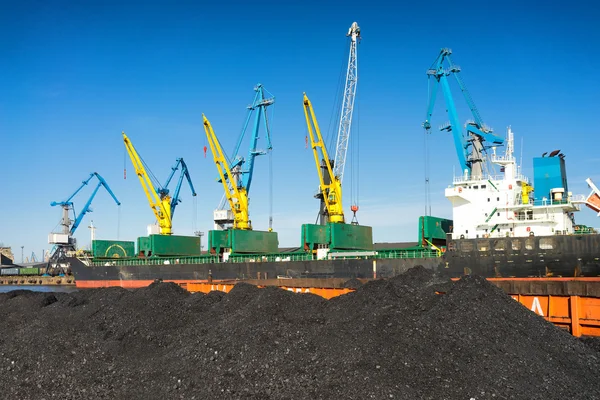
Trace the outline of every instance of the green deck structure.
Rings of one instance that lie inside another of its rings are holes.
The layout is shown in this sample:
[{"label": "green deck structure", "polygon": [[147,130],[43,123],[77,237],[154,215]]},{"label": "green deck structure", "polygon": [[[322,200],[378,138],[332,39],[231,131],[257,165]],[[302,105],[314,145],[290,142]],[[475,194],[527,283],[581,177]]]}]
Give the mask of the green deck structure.
[{"label": "green deck structure", "polygon": [[276,232],[248,230],[230,229],[221,231],[217,230],[213,230],[209,231],[208,238],[209,246],[211,254],[222,254],[228,248],[232,254],[246,254],[244,253],[256,254],[277,253],[279,244],[278,240],[278,236]]},{"label": "green deck structure", "polygon": [[446,234],[452,232],[453,220],[430,216],[421,216],[419,219],[419,233],[418,231],[419,243],[422,246],[427,247],[431,244],[440,247],[445,247],[446,243]]},{"label": "green deck structure", "polygon": [[330,223],[326,225],[303,224],[301,234],[301,247],[307,251],[313,251],[321,247],[326,247],[333,251],[338,250],[360,250],[369,251],[373,249],[372,227],[368,226],[360,225],[336,223]]},{"label": "green deck structure", "polygon": [[98,240],[92,240],[92,254],[94,258],[126,258],[131,257],[135,255],[135,243],[132,241],[99,240]]},{"label": "green deck structure", "polygon": [[201,255],[200,242],[200,236],[194,236],[164,235],[157,234],[153,234],[146,237],[138,237],[137,242],[137,255],[143,257],[171,257],[186,256],[193,257]]}]

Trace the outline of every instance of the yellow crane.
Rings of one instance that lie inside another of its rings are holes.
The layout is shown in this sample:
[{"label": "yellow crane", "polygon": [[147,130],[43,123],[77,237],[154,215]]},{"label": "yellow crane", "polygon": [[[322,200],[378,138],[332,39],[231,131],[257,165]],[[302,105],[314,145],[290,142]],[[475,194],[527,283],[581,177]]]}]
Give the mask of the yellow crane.
[{"label": "yellow crane", "polygon": [[237,185],[236,179],[232,173],[226,158],[219,142],[209,121],[204,114],[202,114],[204,127],[214,160],[222,183],[225,191],[225,195],[228,202],[234,215],[233,229],[248,230],[252,230],[251,221],[249,220],[248,205],[248,195],[246,189]]},{"label": "yellow crane", "polygon": [[141,159],[131,142],[124,132],[122,132],[124,143],[133,165],[136,173],[140,181],[148,200],[150,206],[156,218],[159,225],[161,235],[171,235],[172,231],[171,206],[171,197],[167,194],[159,196],[153,185],[151,180]]},{"label": "yellow crane", "polygon": [[[315,160],[320,183],[320,191],[323,197],[327,212],[329,222],[334,223],[345,223],[344,214],[342,204],[342,188],[340,180],[335,175],[332,168],[330,159],[327,152],[311,102],[305,92],[303,102],[305,115],[309,133],[311,145]],[[326,168],[321,167],[318,149],[320,149],[321,155]],[[323,169],[327,170],[327,176],[324,175]]]}]

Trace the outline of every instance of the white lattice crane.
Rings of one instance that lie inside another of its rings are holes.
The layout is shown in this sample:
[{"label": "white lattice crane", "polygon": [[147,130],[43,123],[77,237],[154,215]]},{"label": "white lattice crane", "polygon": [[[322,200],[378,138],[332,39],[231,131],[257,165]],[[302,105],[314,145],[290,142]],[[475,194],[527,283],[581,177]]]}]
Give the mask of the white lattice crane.
[{"label": "white lattice crane", "polygon": [[339,180],[341,184],[343,182],[343,178],[347,152],[351,129],[352,120],[357,84],[357,43],[360,38],[360,29],[357,22],[353,22],[347,34],[351,38],[349,58],[343,95],[343,100],[338,131],[335,157],[334,162],[334,174]]}]

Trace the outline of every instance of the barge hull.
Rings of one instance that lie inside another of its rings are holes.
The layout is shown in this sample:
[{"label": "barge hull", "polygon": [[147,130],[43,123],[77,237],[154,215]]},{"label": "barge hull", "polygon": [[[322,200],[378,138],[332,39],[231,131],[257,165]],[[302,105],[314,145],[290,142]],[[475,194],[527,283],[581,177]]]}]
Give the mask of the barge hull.
[{"label": "barge hull", "polygon": [[372,259],[319,260],[305,261],[267,262],[216,263],[208,264],[184,264],[101,266],[88,266],[78,259],[73,257],[70,261],[71,270],[75,278],[77,287],[85,288],[117,286],[129,288],[145,287],[156,280],[174,282],[179,284],[198,283],[213,281],[287,278],[354,279],[388,278],[402,273],[415,266],[422,266],[427,269],[436,270],[442,266],[443,262],[441,258]]}]

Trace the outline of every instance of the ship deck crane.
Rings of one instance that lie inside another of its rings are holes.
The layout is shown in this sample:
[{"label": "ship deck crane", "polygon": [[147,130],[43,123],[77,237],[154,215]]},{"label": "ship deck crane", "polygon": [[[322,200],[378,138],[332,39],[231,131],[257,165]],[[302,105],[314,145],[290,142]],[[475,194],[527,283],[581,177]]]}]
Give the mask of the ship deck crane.
[{"label": "ship deck crane", "polygon": [[301,236],[304,250],[314,252],[319,257],[331,250],[338,250],[369,251],[373,249],[372,227],[359,225],[355,217],[359,206],[354,202],[350,208],[354,215],[351,224],[346,224],[342,202],[342,185],[350,136],[357,85],[358,74],[357,65],[357,45],[360,39],[360,29],[357,23],[353,22],[346,36],[350,38],[350,48],[340,118],[337,133],[336,151],[334,159],[330,159],[317,120],[313,107],[306,93],[303,94],[303,108],[320,184],[318,193],[315,197],[321,200],[319,216],[319,225],[311,224],[303,224]]},{"label": "ship deck crane", "polygon": [[[267,107],[274,104],[275,100],[271,93],[266,90],[262,84],[258,83],[254,88],[255,94],[252,104],[248,106],[248,113],[241,133],[237,141],[233,152],[234,158],[229,164],[228,167],[231,174],[224,174],[224,178],[233,182],[239,191],[245,192],[247,197],[250,192],[253,176],[256,156],[265,155],[272,150],[271,135],[269,121],[267,111]],[[226,203],[230,203],[226,195],[214,214],[215,229],[224,230],[236,223],[233,210],[225,209]],[[241,147],[253,114],[254,114],[252,133],[246,158],[241,155]],[[264,128],[266,145],[265,151],[257,148],[261,124]],[[272,214],[269,217],[269,229],[272,230]],[[223,160],[226,160],[226,155],[220,150]],[[265,98],[265,91],[270,96]],[[219,143],[218,142],[215,135],[215,143]],[[222,182],[223,177],[218,180]]]},{"label": "ship deck crane", "polygon": [[[484,154],[488,148],[504,144],[504,139],[494,134],[492,129],[484,124],[479,112],[459,73],[461,71],[460,67],[454,64],[451,58],[452,51],[447,48],[443,48],[436,59],[427,72],[428,77],[433,79],[425,122],[422,124],[428,133],[431,128],[431,119],[439,85],[442,89],[450,122],[441,126],[440,129],[452,132],[455,146],[462,172],[467,173],[469,178],[476,179],[482,179],[486,167]],[[464,132],[461,126],[453,97],[451,92],[448,78],[451,74],[455,77],[471,112],[473,120],[466,123]],[[444,60],[448,62],[449,68],[444,68]]]},{"label": "ship deck crane", "polygon": [[[320,183],[319,189],[322,201],[324,202],[328,222],[335,223],[345,223],[344,214],[342,204],[342,185],[340,179],[335,174],[330,161],[325,144],[323,140],[312,104],[304,92],[303,97],[304,111],[310,139],[311,146],[315,160]],[[326,167],[322,168],[321,163]],[[327,171],[325,175],[324,169]]]},{"label": "ship deck crane", "polygon": [[[55,245],[55,250],[48,261],[46,273],[51,274],[58,272],[62,272],[64,262],[68,252],[75,250],[76,242],[73,236],[87,213],[91,211],[91,204],[101,186],[105,188],[119,207],[120,203],[103,177],[94,171],[67,200],[60,202],[52,202],[50,206],[61,206],[63,211],[61,220],[62,230],[62,234],[52,233],[49,236],[49,243]],[[75,216],[73,199],[95,176],[98,180],[98,183],[79,214]],[[71,220],[69,215],[71,210],[76,219]]]},{"label": "ship deck crane", "polygon": [[203,124],[214,160],[220,177],[220,181],[224,188],[226,198],[233,214],[233,229],[248,230],[252,230],[251,222],[249,218],[248,207],[248,194],[246,187],[236,184],[236,179],[219,142],[209,121],[203,113]]},{"label": "ship deck crane", "polygon": [[[123,139],[128,153],[146,196],[149,204],[156,218],[159,228],[160,235],[172,235],[172,220],[177,204],[181,201],[179,195],[184,176],[187,180],[191,189],[193,196],[197,196],[189,174],[187,166],[182,158],[178,158],[165,184],[161,186],[156,179],[137,152],[127,135],[123,132]],[[168,187],[173,178],[175,173],[181,166],[181,172],[173,196],[171,196]]]}]

